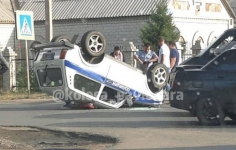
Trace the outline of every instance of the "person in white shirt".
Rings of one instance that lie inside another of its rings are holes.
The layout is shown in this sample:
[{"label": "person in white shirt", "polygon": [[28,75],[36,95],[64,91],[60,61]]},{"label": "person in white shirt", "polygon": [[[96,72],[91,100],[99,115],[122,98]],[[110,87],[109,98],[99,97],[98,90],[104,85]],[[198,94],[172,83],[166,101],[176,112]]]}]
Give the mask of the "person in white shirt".
[{"label": "person in white shirt", "polygon": [[159,63],[163,63],[165,66],[166,64],[166,66],[170,71],[170,51],[169,47],[165,43],[164,37],[160,36],[162,37],[159,37],[158,42],[160,46],[159,55],[158,63],[159,61]]},{"label": "person in white shirt", "polygon": [[[170,51],[169,47],[165,43],[164,37],[160,36],[158,40],[159,46],[160,44],[159,57],[158,62],[163,64],[168,68],[169,72],[171,71],[170,64]],[[167,83],[166,87],[164,88],[167,93],[170,89],[170,85]]]}]

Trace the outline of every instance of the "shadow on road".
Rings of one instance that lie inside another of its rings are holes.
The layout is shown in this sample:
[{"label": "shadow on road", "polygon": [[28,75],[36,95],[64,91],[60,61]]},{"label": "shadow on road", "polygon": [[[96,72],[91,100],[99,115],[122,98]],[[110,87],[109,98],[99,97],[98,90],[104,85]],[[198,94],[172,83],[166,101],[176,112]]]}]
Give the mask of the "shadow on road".
[{"label": "shadow on road", "polygon": [[147,111],[129,111],[125,112],[117,111],[97,112],[93,111],[81,111],[76,113],[58,114],[46,115],[34,117],[37,118],[48,118],[59,119],[63,119],[88,118],[121,118],[146,117],[191,117],[191,115],[187,112],[165,112],[153,111],[149,111],[145,110]]},{"label": "shadow on road", "polygon": [[30,104],[32,103],[22,104],[1,104],[0,107],[0,112],[3,111],[31,111],[40,110],[38,111],[43,110],[72,110],[70,109],[62,106],[64,105],[64,104],[48,102],[47,103],[40,102],[40,103],[35,104],[37,103]]},{"label": "shadow on road", "polygon": [[46,126],[66,127],[83,127],[92,128],[96,127],[109,128],[210,128],[208,129],[217,128],[234,128],[236,124],[236,123],[235,123],[231,121],[225,121],[225,125],[219,126],[206,126],[200,125],[200,124],[197,120],[195,121],[118,121],[100,122],[70,122],[62,123],[50,124]]}]

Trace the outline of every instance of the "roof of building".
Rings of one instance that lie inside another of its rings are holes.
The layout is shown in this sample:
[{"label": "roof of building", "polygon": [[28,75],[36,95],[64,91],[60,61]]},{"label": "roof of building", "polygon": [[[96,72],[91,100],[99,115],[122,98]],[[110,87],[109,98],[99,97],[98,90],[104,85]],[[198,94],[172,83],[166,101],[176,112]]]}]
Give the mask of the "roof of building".
[{"label": "roof of building", "polygon": [[5,24],[11,23],[9,24],[15,23],[15,20],[13,11],[12,7],[11,2],[10,0],[0,0],[0,21],[1,25],[3,22],[4,24],[7,23]]},{"label": "roof of building", "polygon": [[[114,17],[133,16],[137,16],[150,15],[152,8],[155,8],[156,4],[159,0],[53,0],[52,5],[53,20],[75,19],[80,18],[101,18]],[[34,20],[39,21],[45,20],[45,1],[43,0],[19,0],[20,4],[21,10],[26,10],[33,11],[35,15],[34,16]]]},{"label": "roof of building", "polygon": [[[156,8],[156,5],[159,0],[52,0],[52,14],[53,20],[77,19],[88,18],[101,18],[114,17],[135,16],[140,16],[149,15],[153,12],[151,11]],[[45,0],[18,0],[21,10],[26,10],[34,12],[34,21],[45,21]],[[228,0],[222,0],[229,14],[235,19],[235,15],[227,1]]]},{"label": "roof of building", "polygon": [[236,1],[234,0],[228,0],[228,4],[229,3],[231,7],[235,14],[236,12]]}]

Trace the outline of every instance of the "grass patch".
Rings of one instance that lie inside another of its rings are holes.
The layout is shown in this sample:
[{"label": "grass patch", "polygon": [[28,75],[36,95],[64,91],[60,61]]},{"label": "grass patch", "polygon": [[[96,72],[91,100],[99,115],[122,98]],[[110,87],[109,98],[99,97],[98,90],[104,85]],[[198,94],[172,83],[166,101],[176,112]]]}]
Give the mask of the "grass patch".
[{"label": "grass patch", "polygon": [[52,96],[50,96],[44,93],[38,92],[31,92],[29,97],[28,98],[28,93],[24,92],[0,92],[0,100],[12,100],[27,99],[52,99]]}]

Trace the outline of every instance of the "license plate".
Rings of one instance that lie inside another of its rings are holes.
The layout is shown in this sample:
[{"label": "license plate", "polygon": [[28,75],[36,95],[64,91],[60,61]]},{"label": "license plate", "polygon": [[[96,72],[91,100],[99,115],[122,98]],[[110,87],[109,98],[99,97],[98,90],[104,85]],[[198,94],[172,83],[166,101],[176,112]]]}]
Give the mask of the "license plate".
[{"label": "license plate", "polygon": [[54,58],[55,53],[44,53],[41,59],[41,61],[49,60],[53,60]]}]

